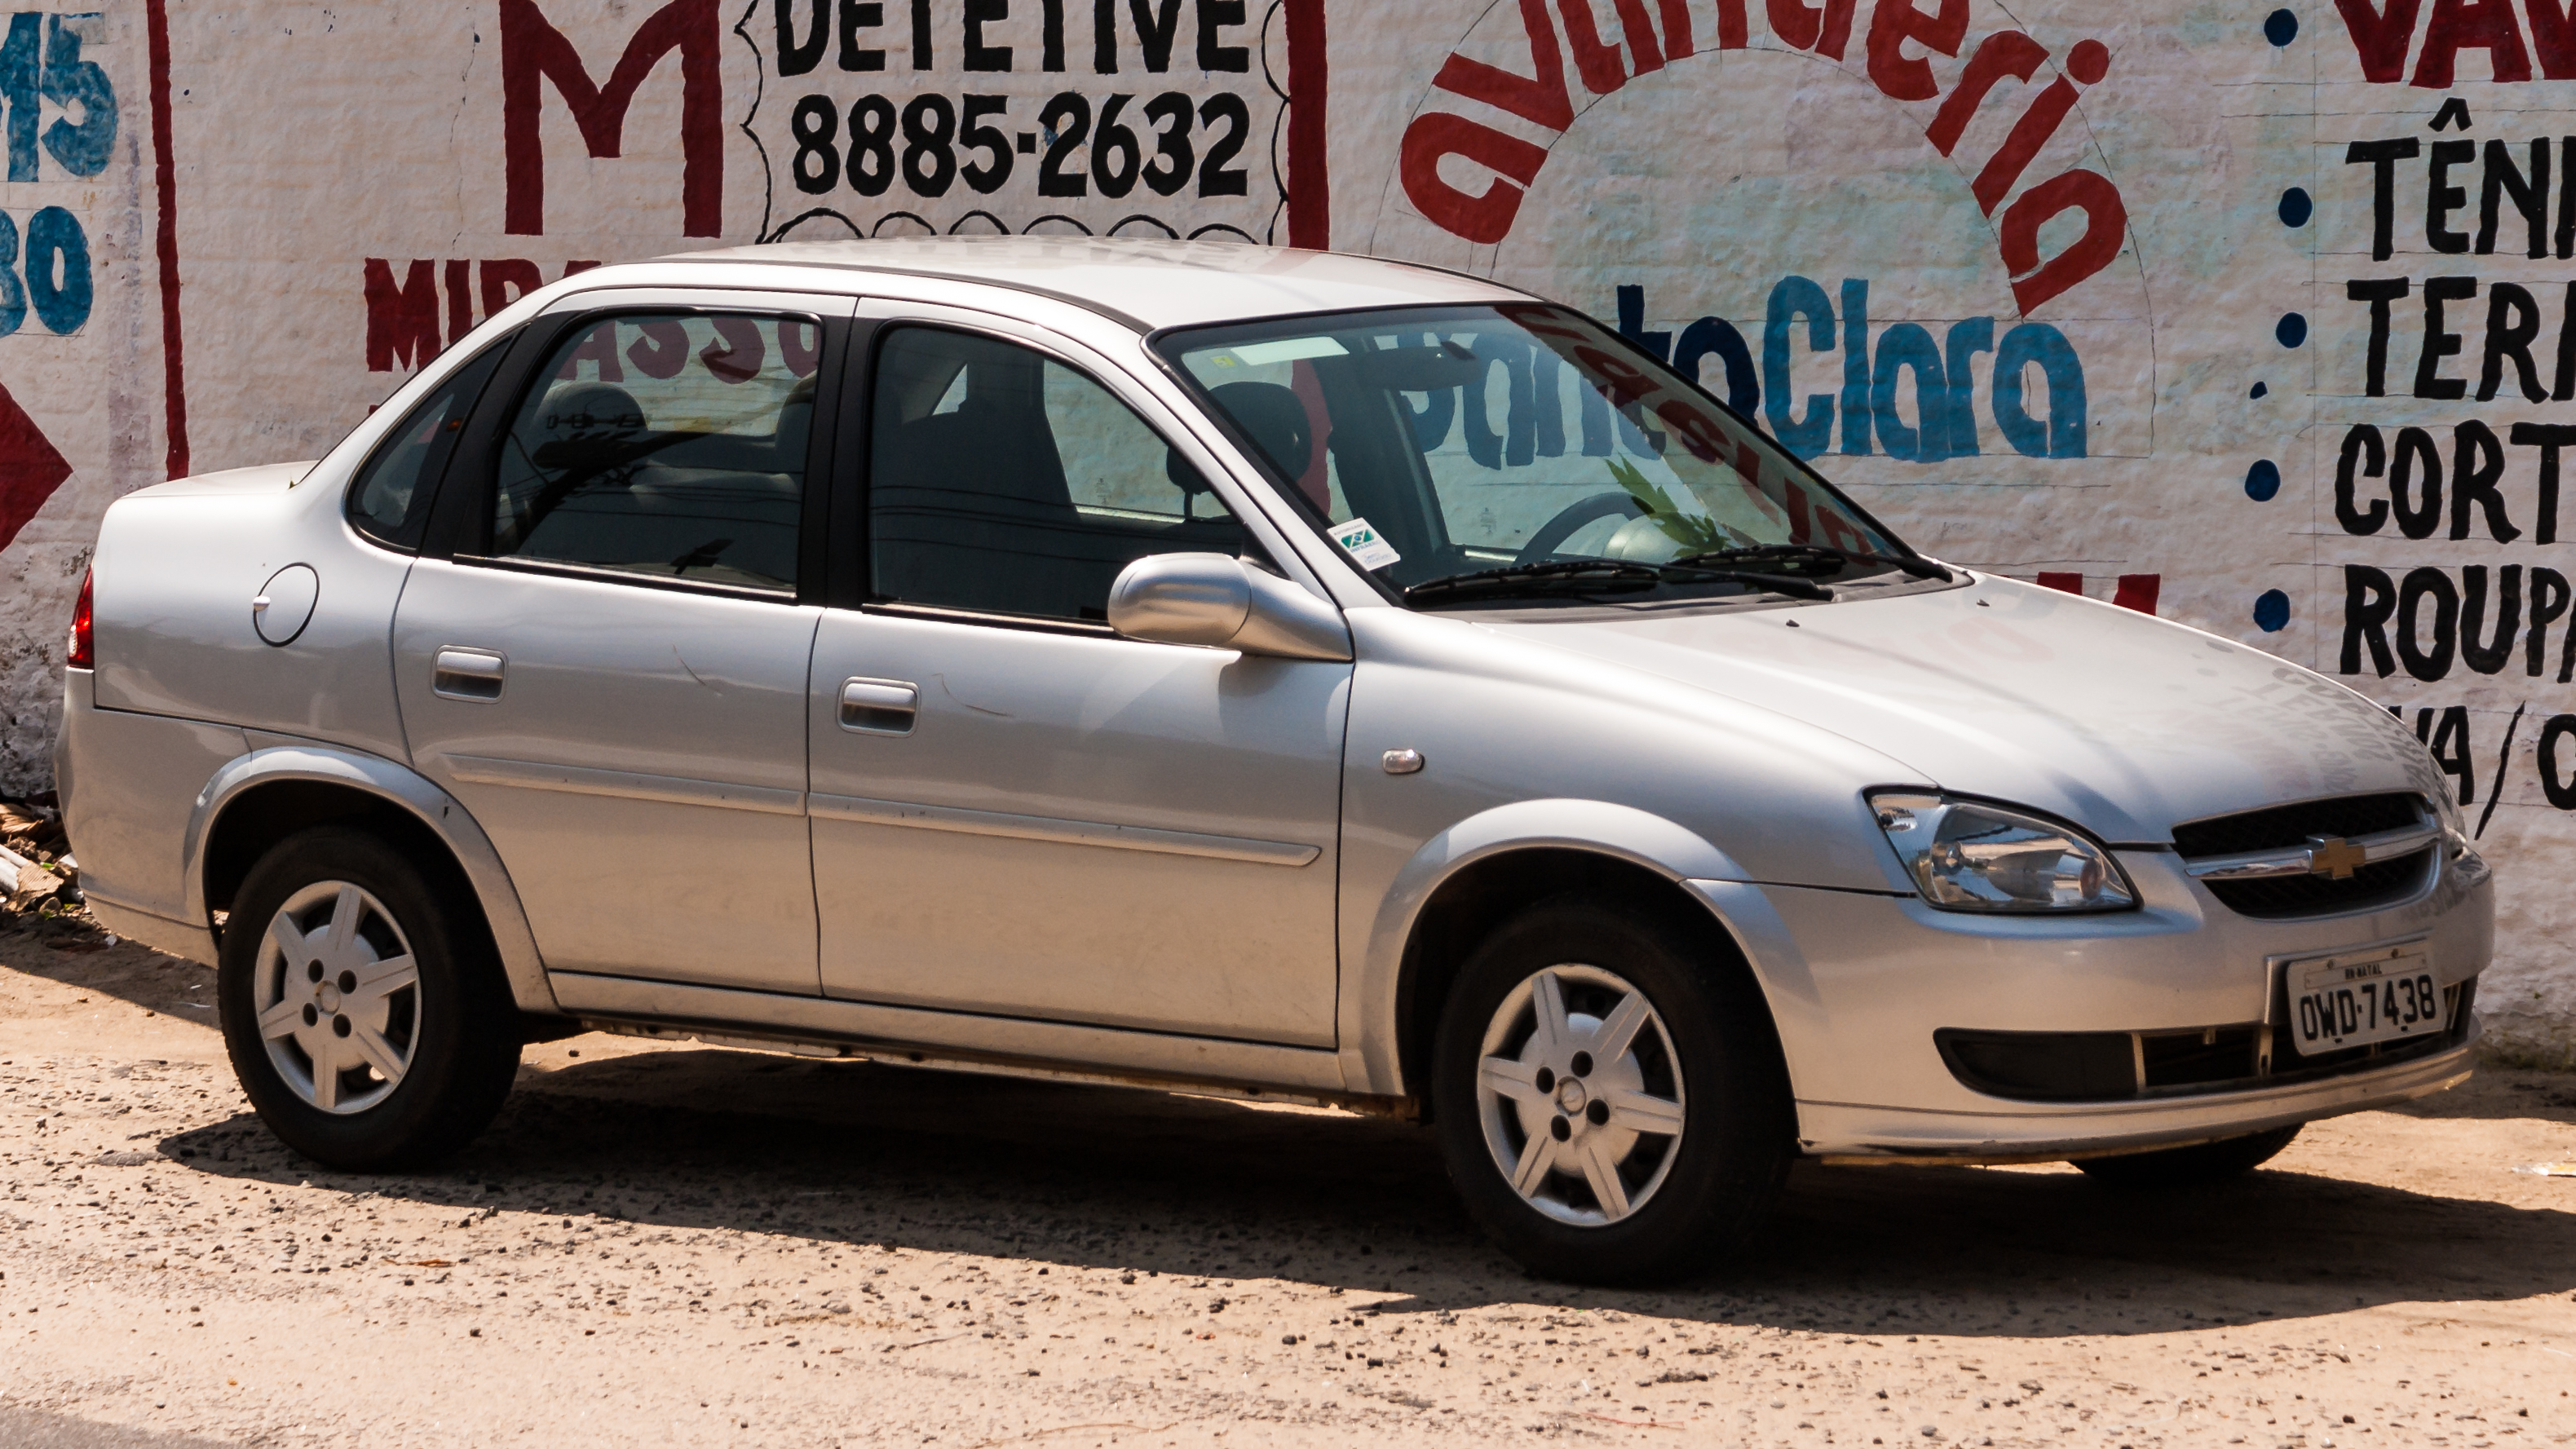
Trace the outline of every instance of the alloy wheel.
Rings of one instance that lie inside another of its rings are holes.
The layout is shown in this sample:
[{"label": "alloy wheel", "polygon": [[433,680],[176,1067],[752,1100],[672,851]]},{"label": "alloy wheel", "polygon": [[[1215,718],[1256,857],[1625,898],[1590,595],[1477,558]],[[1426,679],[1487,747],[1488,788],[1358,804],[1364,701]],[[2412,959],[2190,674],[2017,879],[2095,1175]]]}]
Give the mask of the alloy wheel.
[{"label": "alloy wheel", "polygon": [[370,892],[346,881],[324,880],[298,889],[272,916],[257,955],[252,987],[258,1034],[280,1079],[309,1105],[338,1116],[363,1112],[394,1092],[410,1067],[419,1039],[419,978],[409,942],[389,910]]},{"label": "alloy wheel", "polygon": [[1687,1115],[1679,1062],[1664,1021],[1641,991],[1613,972],[1583,964],[1561,964],[1536,972],[1503,998],[1483,1035],[1475,1089],[1486,1143],[1495,1165],[1524,1201],[1552,1219],[1581,1227],[1616,1223],[1641,1209],[1663,1184],[1677,1155]]}]

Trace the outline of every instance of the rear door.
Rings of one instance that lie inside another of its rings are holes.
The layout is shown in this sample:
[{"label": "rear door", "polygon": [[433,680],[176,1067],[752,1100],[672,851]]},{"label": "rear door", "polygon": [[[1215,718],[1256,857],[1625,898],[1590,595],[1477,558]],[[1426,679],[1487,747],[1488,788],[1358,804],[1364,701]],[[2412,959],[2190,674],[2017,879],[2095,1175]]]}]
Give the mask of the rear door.
[{"label": "rear door", "polygon": [[532,331],[475,417],[479,444],[448,473],[426,548],[397,608],[393,659],[413,762],[473,811],[511,871],[548,969],[814,994],[819,982],[805,804],[805,677],[818,613],[816,551],[826,507],[816,460],[827,457],[847,299],[640,292],[604,307],[597,293]]}]

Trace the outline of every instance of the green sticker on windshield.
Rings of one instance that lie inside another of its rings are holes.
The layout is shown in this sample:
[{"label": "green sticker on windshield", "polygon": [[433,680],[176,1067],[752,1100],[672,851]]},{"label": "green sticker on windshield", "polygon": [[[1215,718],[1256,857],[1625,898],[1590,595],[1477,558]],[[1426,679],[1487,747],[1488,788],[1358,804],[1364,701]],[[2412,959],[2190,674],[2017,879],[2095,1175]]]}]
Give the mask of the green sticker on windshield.
[{"label": "green sticker on windshield", "polygon": [[1364,517],[1333,527],[1333,538],[1364,570],[1375,570],[1400,562],[1400,553],[1382,539]]}]

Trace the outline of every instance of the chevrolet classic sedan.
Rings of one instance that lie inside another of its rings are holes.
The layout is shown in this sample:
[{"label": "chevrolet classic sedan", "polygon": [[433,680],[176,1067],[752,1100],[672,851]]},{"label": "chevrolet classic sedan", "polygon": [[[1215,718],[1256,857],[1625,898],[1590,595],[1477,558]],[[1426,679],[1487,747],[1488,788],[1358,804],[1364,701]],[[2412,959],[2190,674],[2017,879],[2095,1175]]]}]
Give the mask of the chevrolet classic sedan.
[{"label": "chevrolet classic sedan", "polygon": [[[2191,628],[1927,557],[1693,381],[1584,315],[1476,277],[1346,256],[1232,245],[1009,238],[773,245],[596,269],[521,299],[425,368],[324,459],[173,481],[112,506],[73,623],[58,776],[93,908],[115,931],[218,967],[223,1031],[249,1099],[286,1144],[338,1168],[395,1169],[456,1149],[496,1114],[523,1044],[589,1028],[973,1071],[1318,1103],[1426,1120],[1478,1221],[1534,1271],[1585,1281],[1671,1277],[1742,1246],[1791,1162],[2072,1160],[2106,1184],[2185,1185],[2252,1169],[2314,1119],[2437,1092],[2467,1075],[2494,915],[2491,881],[2427,752],[2380,708],[2308,670]],[[675,861],[721,861],[724,889],[682,889]]]}]

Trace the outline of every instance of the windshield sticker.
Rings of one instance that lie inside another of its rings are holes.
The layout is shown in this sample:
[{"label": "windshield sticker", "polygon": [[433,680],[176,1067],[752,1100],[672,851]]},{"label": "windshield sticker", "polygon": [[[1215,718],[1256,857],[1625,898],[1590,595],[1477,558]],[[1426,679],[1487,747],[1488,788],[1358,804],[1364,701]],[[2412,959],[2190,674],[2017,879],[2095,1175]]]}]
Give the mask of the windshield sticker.
[{"label": "windshield sticker", "polygon": [[1374,570],[1390,566],[1400,561],[1401,555],[1381,537],[1363,517],[1335,526],[1332,537],[1364,570]]},{"label": "windshield sticker", "polygon": [[1313,336],[1261,343],[1235,345],[1231,350],[1244,364],[1256,366],[1307,359],[1348,355],[1348,349],[1338,340],[1330,336]]}]

